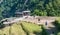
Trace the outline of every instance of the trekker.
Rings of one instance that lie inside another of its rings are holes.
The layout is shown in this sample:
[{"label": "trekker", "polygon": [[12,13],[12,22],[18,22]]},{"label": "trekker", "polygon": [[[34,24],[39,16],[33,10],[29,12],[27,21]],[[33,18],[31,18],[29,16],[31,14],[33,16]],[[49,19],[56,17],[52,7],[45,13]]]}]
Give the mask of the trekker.
[{"label": "trekker", "polygon": [[47,20],[45,24],[47,27],[48,23]]}]

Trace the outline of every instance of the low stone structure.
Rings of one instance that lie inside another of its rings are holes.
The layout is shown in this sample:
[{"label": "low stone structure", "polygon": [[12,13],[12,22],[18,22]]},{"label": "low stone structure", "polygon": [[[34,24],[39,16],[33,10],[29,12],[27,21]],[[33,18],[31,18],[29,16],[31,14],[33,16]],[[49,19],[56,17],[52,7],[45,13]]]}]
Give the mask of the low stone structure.
[{"label": "low stone structure", "polygon": [[21,12],[15,12],[15,17],[21,17],[26,16],[30,16],[30,11],[23,11]]}]

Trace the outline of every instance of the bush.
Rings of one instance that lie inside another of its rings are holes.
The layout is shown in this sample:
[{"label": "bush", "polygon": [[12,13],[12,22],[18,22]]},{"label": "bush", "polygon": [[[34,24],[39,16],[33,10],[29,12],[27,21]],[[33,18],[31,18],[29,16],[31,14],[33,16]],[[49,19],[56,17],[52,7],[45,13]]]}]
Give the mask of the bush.
[{"label": "bush", "polygon": [[5,27],[6,26],[2,23],[0,23],[0,29]]},{"label": "bush", "polygon": [[54,23],[54,24],[59,31],[60,31],[60,23],[56,20]]},{"label": "bush", "polygon": [[47,31],[46,30],[42,25],[41,28],[42,26],[42,30],[41,35],[48,35]]}]

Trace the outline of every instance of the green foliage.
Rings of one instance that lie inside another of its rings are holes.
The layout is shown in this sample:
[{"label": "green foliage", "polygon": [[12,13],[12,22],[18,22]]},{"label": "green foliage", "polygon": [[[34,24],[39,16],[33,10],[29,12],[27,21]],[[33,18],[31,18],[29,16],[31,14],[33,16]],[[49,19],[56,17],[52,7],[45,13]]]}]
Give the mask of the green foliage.
[{"label": "green foliage", "polygon": [[2,23],[0,23],[0,29],[4,28],[6,26]]},{"label": "green foliage", "polygon": [[[15,12],[17,11],[26,10],[28,9],[29,10],[33,12],[32,15],[37,14],[35,15],[42,16],[60,16],[60,0],[28,0],[27,3],[26,0],[21,1],[23,0],[3,0],[0,4],[0,17],[2,18],[7,17],[11,17],[12,16],[13,17]],[[2,15],[5,14],[4,16]],[[25,5],[25,1],[26,3]],[[6,10],[6,14],[5,12]],[[37,9],[37,10],[36,11],[36,9]],[[45,10],[46,10],[46,11],[45,12]],[[4,12],[4,13],[3,14],[3,12]]]},{"label": "green foliage", "polygon": [[56,17],[56,21],[54,22],[53,22],[57,30],[56,34],[59,35],[60,35],[60,17]]},{"label": "green foliage", "polygon": [[48,35],[48,34],[45,28],[42,26],[42,30],[41,35]]},{"label": "green foliage", "polygon": [[42,16],[46,16],[48,14],[46,12],[38,10],[39,9],[35,9],[32,15]]},{"label": "green foliage", "polygon": [[40,13],[38,9],[36,9],[35,11],[34,9],[34,14],[38,16],[40,15]]},{"label": "green foliage", "polygon": [[59,33],[56,35],[60,35],[60,31]]},{"label": "green foliage", "polygon": [[55,22],[54,23],[54,24],[59,32],[60,32],[60,17],[58,18],[57,18]]},{"label": "green foliage", "polygon": [[[36,25],[36,24],[25,22],[19,22],[15,23],[10,26],[5,25],[7,26],[1,29],[0,30],[0,34],[2,35],[6,34],[5,35],[30,35],[37,34],[35,35],[39,34],[40,35],[41,31],[42,31],[41,26]],[[21,25],[21,23],[22,23],[22,24]],[[27,34],[27,33],[28,33],[29,34]]]}]

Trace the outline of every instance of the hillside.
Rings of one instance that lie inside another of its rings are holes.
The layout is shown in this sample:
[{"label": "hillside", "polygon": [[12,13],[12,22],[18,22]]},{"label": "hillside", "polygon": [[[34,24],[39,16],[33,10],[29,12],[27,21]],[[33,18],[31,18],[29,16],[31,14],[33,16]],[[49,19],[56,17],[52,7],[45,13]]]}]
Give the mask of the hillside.
[{"label": "hillside", "polygon": [[[24,22],[20,22],[13,24],[11,26],[5,25],[7,26],[1,29],[0,30],[0,35],[36,35],[34,34],[38,35],[36,34],[40,35],[41,33],[40,32],[42,31],[41,26],[39,26],[35,24]],[[21,23],[22,23],[22,24],[21,25]]]},{"label": "hillside", "polygon": [[31,11],[31,15],[46,16],[60,16],[60,0],[2,0],[4,1],[0,1],[0,17],[3,18],[9,17],[13,17],[16,11],[22,12],[22,11],[26,10],[30,10]]},{"label": "hillside", "polygon": [[4,25],[3,23],[0,23],[0,35],[60,35],[60,17],[56,17],[56,20],[54,22],[50,23],[47,24],[49,25],[45,25],[43,22],[42,24],[44,24],[44,25],[38,25],[34,23],[25,21],[21,21],[10,24],[9,25],[7,24]]}]

